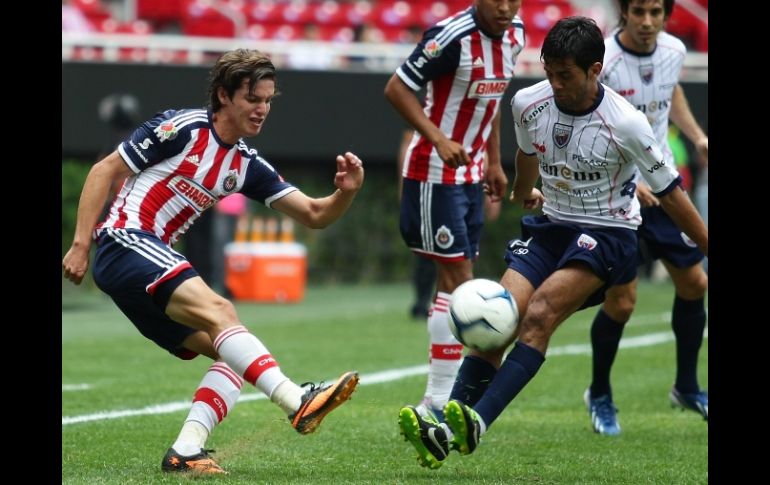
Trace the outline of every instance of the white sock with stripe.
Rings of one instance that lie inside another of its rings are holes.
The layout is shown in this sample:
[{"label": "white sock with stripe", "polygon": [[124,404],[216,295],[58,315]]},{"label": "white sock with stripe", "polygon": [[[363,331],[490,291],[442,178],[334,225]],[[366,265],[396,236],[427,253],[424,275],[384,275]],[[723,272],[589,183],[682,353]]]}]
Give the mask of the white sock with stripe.
[{"label": "white sock with stripe", "polygon": [[184,456],[190,456],[199,453],[204,446],[207,438],[217,424],[222,421],[234,406],[241,391],[243,380],[223,362],[215,362],[205,374],[194,395],[192,407],[176,441],[172,446],[176,452]]},{"label": "white sock with stripe", "polygon": [[450,294],[443,292],[438,292],[430,315],[428,319],[428,330],[430,341],[430,354],[428,380],[425,394],[433,408],[441,410],[448,401],[457,373],[462,361],[463,346],[451,333],[448,320],[448,313]]},{"label": "white sock with stripe", "polygon": [[299,408],[304,390],[283,374],[274,358],[260,340],[241,325],[228,328],[214,340],[214,347],[221,359],[229,365],[235,372],[260,390],[289,414],[294,412]]}]

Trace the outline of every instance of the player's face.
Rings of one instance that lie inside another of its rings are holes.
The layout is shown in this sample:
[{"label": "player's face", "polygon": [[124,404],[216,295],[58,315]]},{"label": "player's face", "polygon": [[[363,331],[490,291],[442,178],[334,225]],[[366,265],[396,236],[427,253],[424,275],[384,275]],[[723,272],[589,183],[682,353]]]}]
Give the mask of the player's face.
[{"label": "player's face", "polygon": [[485,31],[495,35],[501,35],[510,27],[513,17],[517,14],[523,0],[475,0],[474,5],[476,9],[479,22]]},{"label": "player's face", "polygon": [[624,46],[638,52],[651,52],[654,50],[658,33],[662,31],[666,20],[663,4],[661,0],[634,0],[630,2],[627,12],[621,13],[626,22],[623,32],[621,32],[621,42],[623,42]]},{"label": "player's face", "polygon": [[547,78],[554,92],[554,96],[557,106],[572,111],[583,111],[591,107],[596,98],[597,90],[597,77],[601,69],[602,64],[596,63],[586,72],[574,63],[572,58],[565,60],[554,60],[543,63]]},{"label": "player's face", "polygon": [[275,83],[273,79],[264,79],[257,82],[253,90],[249,92],[249,80],[245,78],[240,88],[236,90],[231,100],[223,101],[222,110],[227,111],[227,117],[230,122],[232,130],[238,133],[238,138],[255,136],[260,132],[271,107],[271,102],[275,92]]}]

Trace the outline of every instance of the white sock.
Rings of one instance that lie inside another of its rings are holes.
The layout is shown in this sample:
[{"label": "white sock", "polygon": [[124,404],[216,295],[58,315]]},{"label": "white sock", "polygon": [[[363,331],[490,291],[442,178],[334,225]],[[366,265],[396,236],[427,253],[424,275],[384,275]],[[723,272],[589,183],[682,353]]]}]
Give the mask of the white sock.
[{"label": "white sock", "polygon": [[204,446],[207,438],[217,424],[222,421],[234,406],[240,393],[243,380],[223,362],[215,362],[204,376],[193,398],[193,403],[180,433],[176,441],[172,446],[181,455],[188,456],[198,454]]},{"label": "white sock", "polygon": [[428,329],[430,341],[430,355],[428,379],[425,396],[434,408],[442,410],[448,401],[457,373],[462,361],[463,346],[452,334],[449,328],[448,311],[450,294],[438,291],[432,311],[428,319]]},{"label": "white sock", "polygon": [[209,432],[204,425],[196,421],[187,420],[184,424],[177,439],[172,446],[176,452],[183,456],[191,456],[200,453],[208,437]]},{"label": "white sock", "polygon": [[289,378],[282,373],[276,361],[262,342],[242,325],[237,325],[224,331],[214,340],[214,346],[221,358],[225,362],[237,373],[268,396],[271,396],[277,387]]},{"label": "white sock", "polygon": [[287,379],[276,387],[272,394],[269,397],[271,401],[278,405],[289,415],[297,411],[301,404],[301,398],[305,392],[305,390],[291,381]]}]

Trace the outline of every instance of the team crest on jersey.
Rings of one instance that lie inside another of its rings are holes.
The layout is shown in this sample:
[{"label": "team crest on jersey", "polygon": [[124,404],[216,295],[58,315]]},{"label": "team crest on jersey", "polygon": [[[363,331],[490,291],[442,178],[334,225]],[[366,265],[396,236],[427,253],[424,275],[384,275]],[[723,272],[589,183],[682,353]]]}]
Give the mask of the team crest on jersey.
[{"label": "team crest on jersey", "polygon": [[573,126],[559,123],[555,123],[553,130],[553,140],[555,144],[558,148],[564,148],[568,143],[570,139],[573,130]]},{"label": "team crest on jersey", "polygon": [[593,250],[598,244],[596,240],[590,236],[585,234],[581,234],[577,241],[577,245],[582,248],[588,249],[589,250]]},{"label": "team crest on jersey", "polygon": [[178,134],[177,128],[175,126],[172,121],[168,120],[160,124],[154,131],[158,138],[161,143],[168,140],[173,140]]},{"label": "team crest on jersey", "polygon": [[435,241],[438,246],[443,249],[447,249],[452,245],[454,241],[454,237],[450,229],[443,225],[436,231],[435,237]]},{"label": "team crest on jersey", "polygon": [[423,51],[426,56],[430,58],[434,58],[439,56],[441,52],[441,47],[439,43],[434,39],[430,39],[425,45]]},{"label": "team crest on jersey", "polygon": [[222,184],[222,188],[224,192],[228,193],[233,191],[237,187],[238,175],[238,170],[229,170],[227,174],[224,178]]},{"label": "team crest on jersey", "polygon": [[642,82],[646,85],[650,84],[653,78],[654,70],[653,64],[643,64],[639,66],[639,72]]}]

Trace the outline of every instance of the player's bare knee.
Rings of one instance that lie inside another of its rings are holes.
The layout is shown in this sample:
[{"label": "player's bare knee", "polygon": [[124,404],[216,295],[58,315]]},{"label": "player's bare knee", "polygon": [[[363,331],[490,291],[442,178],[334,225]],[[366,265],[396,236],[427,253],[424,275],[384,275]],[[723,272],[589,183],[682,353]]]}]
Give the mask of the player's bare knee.
[{"label": "player's bare knee", "polygon": [[704,297],[708,287],[708,278],[706,273],[702,270],[697,272],[681,284],[676,286],[676,294],[681,298],[687,300],[697,300]]},{"label": "player's bare knee", "polygon": [[239,320],[237,313],[233,304],[228,300],[222,297],[217,296],[217,297],[213,302],[215,313],[218,317],[217,319],[221,327],[226,328],[238,324]]},{"label": "player's bare knee", "polygon": [[636,301],[635,295],[627,295],[619,295],[613,298],[609,298],[605,300],[603,307],[604,312],[614,321],[622,323],[626,323],[630,318],[634,310]]},{"label": "player's bare knee", "polygon": [[554,316],[551,307],[543,298],[531,300],[526,314],[520,324],[520,330],[519,339],[523,342],[538,348],[543,344],[547,345],[548,340],[553,332],[554,327],[552,324],[554,320]]}]

